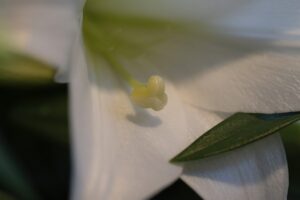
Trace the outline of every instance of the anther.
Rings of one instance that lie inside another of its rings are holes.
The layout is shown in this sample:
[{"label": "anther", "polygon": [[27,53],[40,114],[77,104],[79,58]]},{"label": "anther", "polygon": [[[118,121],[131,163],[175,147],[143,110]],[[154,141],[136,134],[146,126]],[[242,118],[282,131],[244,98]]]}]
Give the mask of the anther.
[{"label": "anther", "polygon": [[165,92],[165,85],[163,79],[159,76],[151,76],[148,80],[147,84],[136,84],[133,88],[131,95],[131,98],[133,102],[140,106],[144,108],[150,108],[156,111],[158,111],[164,108],[164,107],[167,103],[168,98]]}]

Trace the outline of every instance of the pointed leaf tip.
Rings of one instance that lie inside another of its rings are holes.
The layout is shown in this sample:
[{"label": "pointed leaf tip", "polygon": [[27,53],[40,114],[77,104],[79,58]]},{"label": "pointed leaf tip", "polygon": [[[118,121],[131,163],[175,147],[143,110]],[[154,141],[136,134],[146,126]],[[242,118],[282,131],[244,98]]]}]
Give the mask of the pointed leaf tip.
[{"label": "pointed leaf tip", "polygon": [[237,113],[228,118],[211,129],[205,133],[184,150],[172,159],[169,161],[172,163],[177,163],[196,160],[215,155],[225,152],[233,150],[256,141],[274,133],[283,128],[299,120],[300,120],[300,112],[292,112],[288,113],[265,114],[253,113]]}]

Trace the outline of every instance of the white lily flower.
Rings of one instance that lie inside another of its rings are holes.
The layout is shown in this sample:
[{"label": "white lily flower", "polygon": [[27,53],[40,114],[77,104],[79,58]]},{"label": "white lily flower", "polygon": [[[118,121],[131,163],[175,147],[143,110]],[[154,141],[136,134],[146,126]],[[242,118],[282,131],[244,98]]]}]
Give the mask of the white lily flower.
[{"label": "white lily flower", "polygon": [[[16,36],[22,30],[25,35],[26,50],[60,66],[65,66],[68,62],[74,32],[78,31],[71,64],[71,98],[74,151],[75,159],[73,190],[73,199],[143,199],[148,198],[169,185],[179,177],[205,199],[285,199],[287,194],[288,176],[285,154],[279,136],[275,135],[232,152],[181,166],[170,164],[169,160],[202,134],[227,117],[222,112],[232,113],[237,111],[254,112],[283,112],[300,110],[300,88],[299,47],[300,3],[295,0],[284,1],[274,0],[251,1],[247,0],[199,0],[175,1],[167,0],[157,1],[119,0],[98,1],[99,5],[90,6],[97,13],[116,13],[122,16],[143,17],[166,20],[192,26],[196,32],[203,28],[203,22],[223,37],[217,38],[199,34],[176,34],[168,39],[164,38],[147,49],[155,54],[144,51],[127,55],[119,54],[117,65],[113,60],[103,59],[103,55],[95,57],[85,53],[80,32],[78,11],[83,2],[64,1],[71,12],[59,12],[61,3],[43,0],[38,8],[8,3],[13,12],[23,11],[24,29],[15,29]],[[150,75],[157,74],[165,78],[166,90],[168,102],[162,110],[158,112],[142,108],[132,103],[127,87],[133,87],[124,75],[129,71],[136,80],[145,81]],[[130,34],[132,41],[143,39],[153,34],[144,31],[144,35]],[[14,25],[20,19],[11,14]],[[45,10],[54,13],[44,18]],[[52,30],[59,31],[58,35],[52,34]]]}]

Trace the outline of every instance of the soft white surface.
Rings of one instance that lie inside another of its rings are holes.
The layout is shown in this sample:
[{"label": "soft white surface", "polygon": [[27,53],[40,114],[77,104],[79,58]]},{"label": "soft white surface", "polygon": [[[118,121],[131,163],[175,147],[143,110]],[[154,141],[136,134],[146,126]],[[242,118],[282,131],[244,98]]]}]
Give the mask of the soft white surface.
[{"label": "soft white surface", "polygon": [[283,37],[286,39],[299,39],[300,28],[300,2],[297,0],[247,0],[187,0],[183,1],[179,0],[154,0],[150,1],[144,0],[104,0],[102,1],[93,0],[93,5],[97,5],[90,8],[103,12],[107,12],[135,16],[144,16],[159,19],[166,19],[177,22],[182,22],[192,24],[196,27],[200,25],[198,22],[203,22],[216,27],[229,34],[240,36],[270,39],[278,39]]},{"label": "soft white surface", "polygon": [[163,75],[171,80],[177,87],[185,101],[203,108],[217,111],[232,112],[242,111],[249,112],[265,112],[265,113],[294,111],[300,110],[300,59],[299,55],[300,49],[292,47],[274,45],[263,41],[249,41],[218,39],[214,39],[200,40],[195,37],[180,37],[171,40],[162,45],[155,47],[158,52],[156,57],[147,58],[163,71]]},{"label": "soft white surface", "polygon": [[[148,48],[155,54],[142,52],[128,59],[125,55],[121,55],[122,62],[141,82],[155,71],[176,85],[176,91],[168,83],[167,90],[169,101],[167,107],[160,113],[147,112],[134,107],[129,100],[123,83],[106,66],[99,58],[88,64],[99,67],[95,70],[88,69],[80,47],[74,55],[71,84],[74,140],[75,166],[75,181],[73,187],[73,199],[142,199],[156,192],[172,182],[181,172],[181,167],[168,164],[168,160],[174,156],[205,131],[224,118],[212,113],[208,110],[232,112],[240,111],[257,112],[282,112],[300,110],[300,78],[297,38],[289,37],[294,43],[285,43],[281,33],[291,26],[276,30],[274,37],[265,37],[273,32],[260,24],[258,31],[262,31],[259,39],[269,39],[261,41],[254,37],[244,34],[245,27],[233,26],[228,22],[236,12],[235,8],[257,4],[253,1],[242,1],[238,4],[233,0],[231,1],[235,6],[227,2],[216,1],[206,4],[190,0],[184,3],[177,1],[173,4],[167,0],[156,4],[148,1],[126,1],[126,6],[119,1],[101,1],[101,9],[119,11],[128,14],[137,14],[152,15],[188,21],[206,20],[228,34],[222,38],[208,37],[204,35],[180,34],[171,36],[169,41],[159,40],[158,44]],[[246,199],[255,194],[258,199],[277,197],[285,198],[288,184],[286,162],[280,141],[274,136],[232,153],[205,161],[209,164],[203,163],[186,166],[182,178],[204,197],[214,199]],[[190,108],[184,115],[182,105],[179,98],[189,105],[209,109],[196,114]],[[204,12],[198,16],[196,11],[201,4]],[[276,188],[276,194],[271,190],[272,186]],[[271,41],[279,36],[281,40]],[[133,39],[140,36],[131,35]],[[181,93],[178,98],[175,92]],[[227,25],[233,29],[226,29]],[[270,196],[272,192],[277,196]],[[210,197],[207,193],[214,193]],[[234,34],[229,31],[234,29]]]},{"label": "soft white surface", "polygon": [[196,35],[184,35],[176,36],[172,35],[169,39],[151,46],[134,58],[125,58],[125,64],[134,75],[137,69],[157,68],[158,74],[167,79],[175,85],[183,101],[196,106],[213,111],[234,112],[242,111],[247,112],[256,112],[267,113],[297,111],[300,110],[300,65],[299,48],[276,45],[266,41],[248,40],[233,40],[226,38],[210,38],[208,37],[200,38]]},{"label": "soft white surface", "polygon": [[[163,29],[155,32],[150,29],[143,32],[131,32],[130,28],[120,28],[122,36],[133,35],[128,37],[131,42],[138,42],[143,45],[145,51],[140,53],[136,60],[146,59],[144,63],[140,62],[138,67],[145,65],[159,68],[163,72],[163,76],[169,78],[177,87],[185,101],[203,108],[217,111],[234,112],[238,111],[253,112],[284,112],[300,110],[300,40],[299,35],[300,19],[300,1],[296,0],[281,1],[277,0],[271,0],[253,1],[249,0],[237,1],[232,0],[224,1],[215,0],[211,1],[190,0],[186,1],[175,1],[164,0],[159,2],[155,1],[139,1],[133,0],[127,1],[111,0],[99,2],[99,8],[95,6],[94,9],[98,9],[103,12],[107,11],[135,16],[147,16],[155,19],[166,18],[172,21],[193,24],[190,29],[209,31],[205,33],[189,32],[175,34],[176,30]],[[158,41],[147,44],[148,39],[144,39],[144,44],[141,35],[146,35],[149,33],[148,37],[152,37],[152,41]],[[208,25],[205,29],[201,21]],[[213,31],[215,35],[209,35]],[[133,65],[129,60],[129,65]]]},{"label": "soft white surface", "polygon": [[215,25],[220,27],[225,31],[236,36],[242,36],[247,37],[264,39],[283,40],[300,40],[300,2],[297,0],[288,0],[284,1],[280,0],[261,0],[259,1],[253,1],[245,6],[241,7],[234,12],[229,16],[217,20]]},{"label": "soft white surface", "polygon": [[167,84],[168,92],[170,98],[168,104],[162,112],[155,112],[135,107],[131,103],[123,83],[109,70],[101,60],[92,63],[93,67],[87,65],[80,45],[75,49],[72,73],[71,86],[73,141],[74,139],[73,151],[75,155],[75,176],[73,188],[73,199],[80,199],[143,199],[160,190],[178,178],[182,170],[180,166],[171,165],[168,161],[190,142],[185,132],[186,128],[184,115],[180,101],[171,85]]},{"label": "soft white surface", "polygon": [[[254,143],[231,152],[208,158],[198,161],[187,163],[184,167],[183,175],[180,177],[206,200],[217,200],[221,199],[228,200],[244,200],[248,199],[263,200],[268,199],[281,200],[286,199],[288,187],[288,172],[284,149],[279,135],[273,135]],[[221,121],[225,114],[218,115],[201,110],[190,106],[186,106],[189,122],[190,133],[197,137],[197,133],[204,129],[209,129],[209,127]],[[206,113],[206,118],[203,118],[203,113]]]},{"label": "soft white surface", "polygon": [[207,159],[188,165],[187,165],[181,178],[199,194],[206,200],[211,200],[220,199],[229,200],[252,199],[263,200],[267,199],[282,200],[287,198],[288,184],[288,171],[283,148],[279,136],[275,135],[243,148],[230,153]]}]

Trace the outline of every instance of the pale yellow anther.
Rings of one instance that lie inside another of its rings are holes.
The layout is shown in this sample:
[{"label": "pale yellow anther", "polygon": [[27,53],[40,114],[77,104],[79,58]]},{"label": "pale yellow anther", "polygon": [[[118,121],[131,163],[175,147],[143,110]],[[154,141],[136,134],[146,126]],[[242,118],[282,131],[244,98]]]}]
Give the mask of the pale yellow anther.
[{"label": "pale yellow anther", "polygon": [[144,108],[151,108],[156,111],[158,111],[164,108],[164,107],[167,103],[168,98],[165,92],[165,87],[163,79],[159,76],[151,76],[148,80],[147,84],[136,84],[133,88],[131,95],[131,97],[132,101],[136,103],[138,105]]}]

